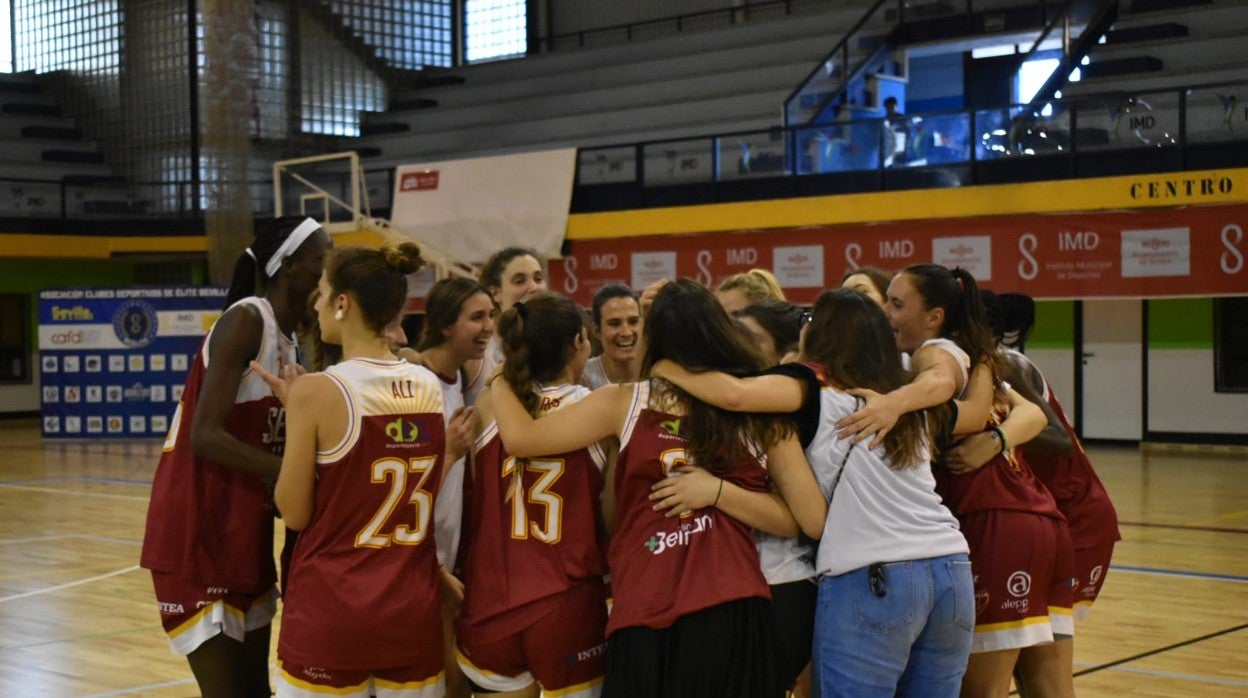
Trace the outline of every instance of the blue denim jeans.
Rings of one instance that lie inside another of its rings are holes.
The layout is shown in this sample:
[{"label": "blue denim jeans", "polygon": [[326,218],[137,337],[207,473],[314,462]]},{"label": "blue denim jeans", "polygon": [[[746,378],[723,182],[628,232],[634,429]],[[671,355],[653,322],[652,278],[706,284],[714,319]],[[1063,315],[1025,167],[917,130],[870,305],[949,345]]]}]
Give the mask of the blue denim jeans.
[{"label": "blue denim jeans", "polygon": [[965,554],[877,565],[820,580],[815,620],[812,678],[816,698],[887,696],[957,697],[970,652],[974,625],[974,597],[970,561]]}]

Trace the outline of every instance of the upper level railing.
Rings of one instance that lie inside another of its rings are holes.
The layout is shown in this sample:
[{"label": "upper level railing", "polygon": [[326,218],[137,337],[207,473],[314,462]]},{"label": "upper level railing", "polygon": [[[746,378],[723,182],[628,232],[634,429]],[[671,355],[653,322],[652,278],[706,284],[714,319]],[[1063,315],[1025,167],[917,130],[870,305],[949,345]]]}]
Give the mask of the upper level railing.
[{"label": "upper level railing", "polygon": [[[530,49],[540,52],[638,40],[710,28],[719,28],[766,17],[787,16],[808,7],[842,7],[855,2],[844,0],[746,0],[744,2],[726,7],[568,32],[538,38]],[[869,0],[856,0],[865,5]]]},{"label": "upper level railing", "polygon": [[[577,167],[577,197],[597,191],[651,191],[701,185],[733,184],[745,198],[775,197],[810,191],[867,191],[884,188],[950,187],[985,183],[981,171],[995,163],[1033,163],[1102,155],[1115,162],[1136,155],[1166,159],[1166,170],[1184,170],[1191,146],[1204,146],[1207,153],[1229,143],[1248,149],[1248,105],[1236,96],[1248,93],[1248,80],[1126,93],[1120,92],[1054,100],[1037,109],[1019,103],[995,108],[911,114],[899,119],[860,119],[821,125],[783,128],[579,149]],[[100,184],[0,178],[0,218],[23,219],[31,229],[42,229],[38,223],[74,222],[85,233],[110,220],[165,221],[170,233],[198,230],[191,182],[129,183],[127,197],[111,205],[100,203]],[[364,170],[372,212],[387,212],[394,187],[394,168]],[[255,215],[273,214],[273,181],[249,182]],[[334,196],[348,198],[352,181],[348,171],[322,173],[317,182]],[[293,193],[284,192],[284,209],[295,212],[308,204]],[[1076,168],[1046,168],[1053,179],[1077,176]],[[802,181],[843,181],[837,187],[803,186]],[[788,180],[786,186],[766,188],[766,183]]]},{"label": "upper level railing", "polygon": [[[852,173],[876,174],[879,180],[899,170],[927,171],[927,186],[956,186],[974,184],[975,163],[1047,155],[1071,156],[1123,149],[1178,149],[1191,144],[1248,140],[1248,109],[1233,96],[1245,92],[1247,81],[1127,93],[1118,93],[1053,100],[1038,110],[1021,103],[991,109],[961,110],[909,115],[891,120],[872,118],[833,123],[580,149],[578,157],[578,187],[634,184],[645,188]],[[866,188],[872,188],[868,181],[858,180]]]}]

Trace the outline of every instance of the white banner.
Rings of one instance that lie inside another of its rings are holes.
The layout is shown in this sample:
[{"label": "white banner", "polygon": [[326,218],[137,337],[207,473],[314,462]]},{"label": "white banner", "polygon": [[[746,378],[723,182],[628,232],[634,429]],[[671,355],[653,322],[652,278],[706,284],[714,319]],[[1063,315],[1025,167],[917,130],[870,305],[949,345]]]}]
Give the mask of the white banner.
[{"label": "white banner", "polygon": [[573,185],[576,149],[557,150],[402,166],[397,168],[390,224],[396,233],[429,246],[433,252],[447,255],[452,262],[481,263],[496,251],[508,246],[530,247],[546,258],[557,257],[565,235]]}]

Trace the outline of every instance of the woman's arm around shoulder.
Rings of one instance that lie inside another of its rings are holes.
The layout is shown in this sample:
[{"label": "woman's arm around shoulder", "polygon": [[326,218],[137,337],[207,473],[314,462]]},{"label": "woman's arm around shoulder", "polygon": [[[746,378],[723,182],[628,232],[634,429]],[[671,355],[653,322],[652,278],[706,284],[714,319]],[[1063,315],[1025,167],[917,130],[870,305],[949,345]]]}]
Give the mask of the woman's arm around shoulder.
[{"label": "woman's arm around shoulder", "polygon": [[651,371],[652,376],[664,379],[698,399],[722,409],[739,412],[787,413],[796,411],[802,406],[806,388],[802,381],[789,375],[771,374],[741,378],[719,371],[691,372],[670,360],[664,359],[655,364]]},{"label": "woman's arm around shoulder", "polygon": [[902,414],[943,404],[953,397],[961,387],[961,370],[954,355],[935,347],[922,347],[913,355],[912,362],[916,375],[912,381],[885,394],[858,388],[847,391],[867,401],[862,408],[837,422],[838,434],[841,438],[850,438],[854,445],[871,437],[870,449],[879,446]]},{"label": "woman's arm around shoulder", "polygon": [[672,517],[708,507],[714,507],[751,528],[780,537],[793,537],[800,531],[798,523],[780,495],[767,491],[759,491],[743,488],[697,466],[679,466],[672,475],[652,485],[649,497],[654,511],[666,510],[665,517]]},{"label": "woman's arm around shoulder", "polygon": [[952,434],[974,434],[982,431],[989,418],[995,395],[996,387],[991,370],[987,364],[979,363],[972,370],[962,398],[957,400],[957,418],[952,430]]},{"label": "woman's arm around shoulder", "polygon": [[532,457],[561,453],[585,447],[595,442],[617,435],[627,415],[635,390],[633,384],[611,384],[598,389],[582,399],[553,411],[535,420],[525,409],[507,382],[497,378],[490,385],[493,411],[504,446],[511,455],[518,457]]},{"label": "woman's arm around shoulder", "polygon": [[1046,415],[1040,408],[1011,389],[1006,388],[1006,398],[1012,407],[1005,420],[997,428],[973,434],[964,439],[946,453],[944,463],[953,473],[966,473],[981,467],[998,454],[1026,442],[1041,432],[1047,423]]}]

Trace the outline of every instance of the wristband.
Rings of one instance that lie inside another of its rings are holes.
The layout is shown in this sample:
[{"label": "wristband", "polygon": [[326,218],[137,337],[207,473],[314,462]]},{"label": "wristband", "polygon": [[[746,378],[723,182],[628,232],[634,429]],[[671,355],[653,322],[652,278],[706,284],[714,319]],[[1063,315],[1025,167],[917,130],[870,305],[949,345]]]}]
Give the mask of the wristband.
[{"label": "wristband", "polygon": [[716,497],[711,507],[716,507],[720,499],[723,489],[724,481],[721,477],[719,480],[719,485]]},{"label": "wristband", "polygon": [[996,436],[1000,443],[1000,449],[997,453],[1004,453],[1008,448],[1008,443],[1003,431],[999,426],[995,426],[990,429]]}]

